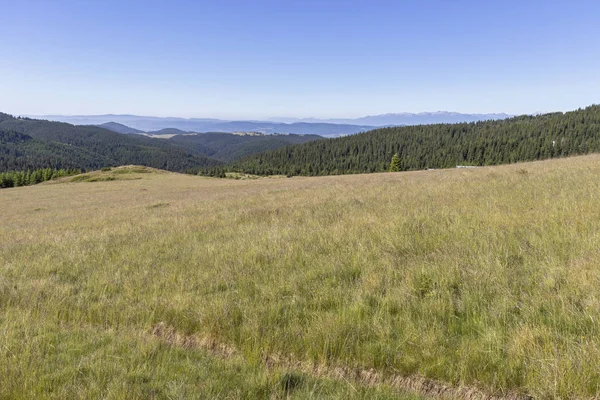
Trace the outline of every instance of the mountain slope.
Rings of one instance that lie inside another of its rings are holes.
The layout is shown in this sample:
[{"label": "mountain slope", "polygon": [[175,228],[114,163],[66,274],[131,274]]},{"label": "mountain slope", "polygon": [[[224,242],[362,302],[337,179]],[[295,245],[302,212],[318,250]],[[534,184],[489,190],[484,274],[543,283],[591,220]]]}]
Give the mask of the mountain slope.
[{"label": "mountain slope", "polygon": [[252,154],[275,149],[295,144],[299,144],[322,139],[323,137],[315,135],[246,135],[223,133],[200,133],[202,134],[182,135],[177,135],[168,140],[196,154],[213,158],[221,161],[230,162]]},{"label": "mountain slope", "polygon": [[479,165],[489,165],[550,158],[595,152],[600,152],[600,106],[591,106],[583,110],[534,116],[524,116],[498,121],[489,121],[473,123],[426,125],[380,129],[356,135],[293,146],[252,156],[238,162],[234,167],[245,172],[256,174],[318,175],[375,172],[387,171],[393,154],[399,154],[403,171],[430,168],[450,168],[460,164]]},{"label": "mountain slope", "polygon": [[36,139],[24,134],[12,131],[4,131],[0,129],[0,171],[18,171],[31,170],[50,167],[56,169],[90,168],[97,169],[107,165],[113,165],[115,160],[81,148],[58,142],[53,142]]},{"label": "mountain slope", "polygon": [[71,168],[85,168],[85,169],[127,164],[136,164],[175,171],[183,171],[200,167],[218,166],[219,161],[193,154],[186,150],[162,140],[136,135],[124,135],[94,126],[78,126],[62,123],[22,118],[18,119],[6,114],[0,114],[0,131],[6,143],[11,142],[5,146],[10,154],[0,165],[0,170],[8,170],[10,166],[27,165],[28,168],[39,168],[63,166]]}]

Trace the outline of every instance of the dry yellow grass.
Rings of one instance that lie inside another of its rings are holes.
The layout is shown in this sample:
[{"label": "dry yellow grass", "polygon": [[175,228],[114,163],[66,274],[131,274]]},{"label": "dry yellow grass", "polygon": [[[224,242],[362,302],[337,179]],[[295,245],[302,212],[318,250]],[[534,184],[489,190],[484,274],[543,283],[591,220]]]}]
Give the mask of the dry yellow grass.
[{"label": "dry yellow grass", "polygon": [[[0,397],[55,396],[71,394],[77,397],[230,397],[379,397],[402,396],[385,385],[369,389],[359,384],[264,369],[265,356],[274,355],[316,365],[370,369],[384,375],[420,376],[453,384],[479,387],[491,393],[511,390],[539,397],[591,397],[600,391],[600,285],[600,156],[591,156],[488,168],[291,179],[223,180],[167,173],[135,175],[138,179],[103,182],[52,183],[0,191],[0,207],[4,212],[0,241]],[[149,334],[161,322],[180,335],[197,337],[235,350],[237,359],[220,360],[201,350],[170,345]]]}]

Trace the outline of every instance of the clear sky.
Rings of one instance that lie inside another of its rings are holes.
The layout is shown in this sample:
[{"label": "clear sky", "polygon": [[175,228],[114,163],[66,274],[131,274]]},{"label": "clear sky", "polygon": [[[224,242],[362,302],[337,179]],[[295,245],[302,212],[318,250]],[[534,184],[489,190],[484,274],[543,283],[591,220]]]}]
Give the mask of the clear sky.
[{"label": "clear sky", "polygon": [[301,117],[355,117],[382,113],[434,111],[530,113],[573,109],[600,102],[600,1],[510,0],[332,1],[324,0],[230,1],[224,0],[172,1],[53,0],[0,0],[0,111],[26,115],[124,113],[163,116],[234,118]]}]

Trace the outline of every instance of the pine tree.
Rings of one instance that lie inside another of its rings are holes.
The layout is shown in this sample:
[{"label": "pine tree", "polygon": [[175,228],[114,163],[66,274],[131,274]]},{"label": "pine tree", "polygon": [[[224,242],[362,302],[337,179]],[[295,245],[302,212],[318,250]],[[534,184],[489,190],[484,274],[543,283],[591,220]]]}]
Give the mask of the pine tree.
[{"label": "pine tree", "polygon": [[397,172],[401,171],[401,162],[400,158],[397,153],[393,155],[389,168],[389,172]]}]

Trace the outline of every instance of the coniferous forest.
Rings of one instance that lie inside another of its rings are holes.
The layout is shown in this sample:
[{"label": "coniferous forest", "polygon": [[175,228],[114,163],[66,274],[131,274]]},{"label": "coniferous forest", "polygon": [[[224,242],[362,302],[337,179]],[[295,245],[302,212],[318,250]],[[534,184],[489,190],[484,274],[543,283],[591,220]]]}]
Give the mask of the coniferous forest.
[{"label": "coniferous forest", "polygon": [[22,171],[11,171],[0,173],[0,188],[7,188],[32,185],[58,178],[73,175],[79,174],[83,171],[79,169],[59,169],[46,168],[44,169]]},{"label": "coniferous forest", "polygon": [[17,118],[7,114],[0,113],[0,171],[24,171],[44,168],[65,169],[81,168],[86,169],[99,169],[103,167],[132,164],[141,165],[173,171],[182,172],[192,168],[213,166],[222,164],[220,161],[194,154],[164,140],[151,138],[139,135],[125,135],[94,126],[79,126],[63,123],[25,118]]},{"label": "coniferous forest", "polygon": [[[471,123],[427,125],[384,128],[350,136],[291,146],[250,156],[232,164],[228,169],[252,174],[265,175],[276,174],[316,176],[320,175],[383,172],[389,170],[392,158],[396,153],[400,159],[400,170],[417,170],[431,168],[450,168],[460,165],[483,166],[585,154],[600,151],[600,106],[594,105],[587,108],[565,113],[554,113],[535,116],[521,116],[499,121],[486,121]],[[218,167],[204,169],[211,175],[217,175]]]}]

